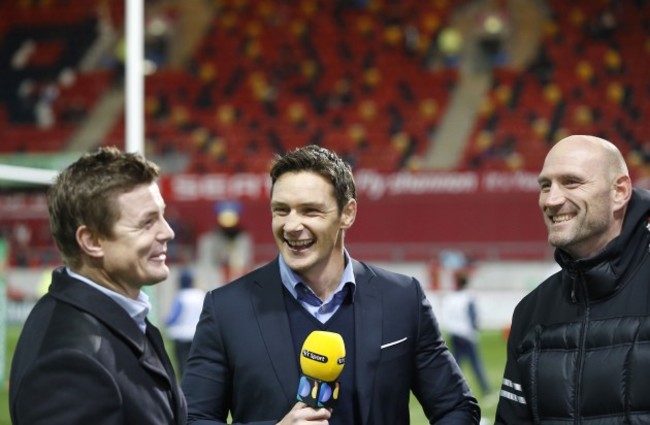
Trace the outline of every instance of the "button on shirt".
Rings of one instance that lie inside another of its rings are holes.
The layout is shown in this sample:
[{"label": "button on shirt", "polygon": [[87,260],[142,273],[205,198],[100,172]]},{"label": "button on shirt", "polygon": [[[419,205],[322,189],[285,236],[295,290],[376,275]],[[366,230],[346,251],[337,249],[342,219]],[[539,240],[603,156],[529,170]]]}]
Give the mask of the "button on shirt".
[{"label": "button on shirt", "polygon": [[123,308],[136,323],[142,332],[145,333],[146,329],[146,324],[145,319],[151,307],[148,295],[142,291],[139,292],[138,298],[134,300],[116,292],[110,290],[98,284],[87,278],[72,271],[68,268],[66,268],[67,274],[72,277],[89,285],[105,294]]},{"label": "button on shirt", "polygon": [[292,296],[299,301],[302,306],[311,314],[322,323],[325,323],[333,316],[344,301],[349,291],[353,299],[356,284],[348,251],[344,251],[345,261],[345,267],[340,282],[336,289],[327,300],[323,301],[304,283],[302,282],[300,277],[290,269],[282,257],[278,257],[281,279],[283,284]]}]

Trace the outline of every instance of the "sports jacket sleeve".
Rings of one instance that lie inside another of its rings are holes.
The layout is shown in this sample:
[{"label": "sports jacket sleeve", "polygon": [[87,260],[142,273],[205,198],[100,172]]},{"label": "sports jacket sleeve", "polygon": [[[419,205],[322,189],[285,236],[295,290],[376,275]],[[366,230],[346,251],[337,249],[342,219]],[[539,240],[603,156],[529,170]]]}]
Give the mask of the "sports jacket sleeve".
[{"label": "sports jacket sleeve", "polygon": [[416,287],[418,292],[420,311],[420,333],[416,350],[416,369],[414,373],[415,381],[412,390],[422,407],[431,424],[458,425],[478,424],[480,420],[480,408],[472,394],[459,367],[448,350],[440,332],[437,320],[430,304],[418,283]]},{"label": "sports jacket sleeve", "polygon": [[527,396],[524,390],[523,383],[525,377],[517,363],[517,347],[519,343],[515,327],[518,322],[516,310],[512,320],[513,328],[508,339],[507,348],[507,357],[505,369],[496,412],[495,425],[516,425],[533,424],[533,420],[529,406],[530,401]]}]

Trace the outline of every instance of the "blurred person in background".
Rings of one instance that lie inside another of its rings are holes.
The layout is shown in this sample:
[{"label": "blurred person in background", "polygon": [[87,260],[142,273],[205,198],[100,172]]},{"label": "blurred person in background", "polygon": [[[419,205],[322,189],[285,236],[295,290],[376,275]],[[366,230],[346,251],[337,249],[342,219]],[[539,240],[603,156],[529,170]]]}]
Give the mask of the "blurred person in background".
[{"label": "blurred person in background", "polygon": [[[479,424],[480,409],[463,376],[442,338],[432,309],[419,282],[412,277],[391,272],[353,259],[344,246],[344,237],[355,221],[357,209],[356,190],[350,166],[332,152],[321,147],[310,145],[290,152],[276,160],[271,170],[271,226],[279,252],[276,259],[229,284],[207,294],[182,383],[188,402],[188,423],[205,424],[224,424],[230,416],[233,423],[284,424],[326,424],[393,425],[410,423],[409,405],[411,392],[416,396],[431,424]],[[301,373],[299,362],[301,347],[308,336],[315,330],[334,332],[342,336],[345,347],[345,365],[339,378],[340,394],[333,410],[309,407],[297,398]]]},{"label": "blurred person in background", "polygon": [[253,239],[249,232],[242,227],[241,219],[242,207],[240,203],[235,201],[222,201],[215,204],[216,227],[210,231],[205,233],[199,237],[197,251],[197,259],[198,265],[204,273],[206,282],[214,279],[214,272],[218,273],[221,278],[217,285],[218,286],[235,279],[252,269],[253,257]]},{"label": "blurred person in background", "polygon": [[610,142],[593,136],[573,135],[559,141],[548,153],[538,179],[540,188],[539,205],[548,233],[548,242],[555,247],[555,259],[562,269],[542,283],[519,303],[514,312],[507,348],[507,360],[496,415],[496,424],[533,424],[586,423],[604,425],[618,425],[626,423],[650,423],[650,329],[650,191],[633,188],[622,153]]},{"label": "blurred person in background", "polygon": [[184,269],[181,273],[179,279],[179,289],[175,296],[165,323],[166,325],[167,335],[173,343],[178,375],[182,376],[187,358],[189,354],[197,323],[198,323],[205,295],[205,291],[195,286],[193,272],[188,269]]},{"label": "blurred person in background", "polygon": [[442,315],[445,330],[448,334],[452,353],[460,366],[466,358],[469,361],[478,381],[483,395],[487,395],[490,390],[487,378],[486,378],[480,356],[479,343],[479,324],[475,298],[467,286],[469,282],[469,271],[460,270],[455,272],[455,286],[454,291],[444,295],[442,306]]},{"label": "blurred person in background", "polygon": [[115,148],[100,148],[97,152],[84,155],[60,173],[47,194],[51,232],[65,264],[54,270],[48,291],[33,308],[23,328],[13,357],[9,390],[11,419],[14,425],[54,424],[129,424],[136,425],[185,424],[186,406],[159,331],[147,319],[150,303],[142,288],[166,280],[169,272],[166,262],[166,245],[175,236],[164,217],[165,204],[156,181],[159,171],[156,165],[133,153],[124,153]]}]

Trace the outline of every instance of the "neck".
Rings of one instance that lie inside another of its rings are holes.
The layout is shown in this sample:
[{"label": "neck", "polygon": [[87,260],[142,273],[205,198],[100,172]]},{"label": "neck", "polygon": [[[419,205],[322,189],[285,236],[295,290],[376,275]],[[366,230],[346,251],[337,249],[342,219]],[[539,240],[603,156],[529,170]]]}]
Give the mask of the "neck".
[{"label": "neck", "polygon": [[115,281],[108,275],[104,269],[93,267],[87,264],[82,264],[82,266],[77,269],[70,269],[73,271],[91,280],[97,284],[131,299],[137,299],[140,292],[140,288],[136,288],[121,284]]},{"label": "neck", "polygon": [[305,284],[310,287],[321,300],[325,300],[335,291],[339,284],[345,267],[345,257],[342,250],[331,253],[332,254],[329,261],[322,270],[305,275],[301,275]]}]

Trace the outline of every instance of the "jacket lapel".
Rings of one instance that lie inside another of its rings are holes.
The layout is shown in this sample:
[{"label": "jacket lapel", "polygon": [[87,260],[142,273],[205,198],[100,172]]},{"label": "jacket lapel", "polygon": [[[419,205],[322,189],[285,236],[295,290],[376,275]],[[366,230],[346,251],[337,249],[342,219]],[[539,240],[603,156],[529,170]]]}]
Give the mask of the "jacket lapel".
[{"label": "jacket lapel", "polygon": [[61,301],[70,304],[96,318],[118,335],[141,354],[144,350],[144,336],[133,319],[129,316],[127,312],[109,297],[96,289],[67,275],[61,267],[53,272],[53,279],[48,294]]},{"label": "jacket lapel", "polygon": [[355,320],[355,355],[356,385],[358,390],[360,411],[363,425],[367,423],[369,415],[374,383],[374,376],[373,369],[379,361],[382,332],[382,313],[380,296],[377,286],[377,282],[372,279],[376,276],[360,262],[353,260],[353,267],[356,283],[354,304]]},{"label": "jacket lapel", "polygon": [[252,303],[265,345],[267,349],[274,371],[280,382],[283,393],[290,403],[296,400],[296,395],[300,376],[297,358],[293,348],[291,331],[283,296],[283,286],[280,276],[278,262],[274,261],[263,268],[256,274],[252,294]]},{"label": "jacket lapel", "polygon": [[147,326],[146,331],[147,339],[150,341],[149,348],[156,352],[154,355],[148,355],[146,348],[141,360],[142,365],[154,373],[157,373],[164,377],[169,384],[172,397],[170,401],[172,410],[179,423],[184,423],[185,401],[179,392],[179,388],[176,382],[176,376],[172,365],[166,353],[162,337],[158,329],[147,320],[146,321]]},{"label": "jacket lapel", "polygon": [[151,368],[151,370],[166,377],[172,389],[176,387],[174,384],[176,381],[175,373],[166,352],[163,340],[159,330],[146,319],[146,334],[155,354],[151,361],[147,361],[147,366]]},{"label": "jacket lapel", "polygon": [[[159,345],[154,349],[153,345],[147,350],[145,336],[125,310],[106,295],[86,284],[70,277],[60,269],[53,273],[53,282],[49,291],[50,295],[79,309],[95,317],[131,346],[143,367],[151,372],[162,376],[172,386],[171,378],[163,364],[165,358],[160,351],[161,346],[164,354],[164,346],[159,332],[147,320],[147,329],[153,328],[159,340],[155,342]],[[151,341],[156,338],[150,338]]]},{"label": "jacket lapel", "polygon": [[61,268],[54,271],[49,294],[63,302],[69,303],[95,317],[131,346],[142,367],[151,373],[158,375],[167,382],[173,398],[170,402],[175,416],[181,424],[185,422],[185,400],[179,392],[175,374],[166,352],[161,334],[158,329],[146,319],[146,337],[126,311],[106,295],[86,284],[70,277]]},{"label": "jacket lapel", "polygon": [[[277,260],[260,270],[255,279],[252,301],[257,320],[276,375],[280,381],[282,390],[289,402],[294,401],[300,376],[299,365],[291,343],[292,337],[284,303],[283,292]],[[382,315],[380,295],[373,279],[375,275],[358,261],[353,260],[356,288],[354,305],[355,317],[355,349],[356,355],[355,364],[356,374],[355,378],[359,397],[360,410],[364,425],[368,420],[374,385],[374,377],[373,368],[379,361],[382,331],[380,326]]]}]

